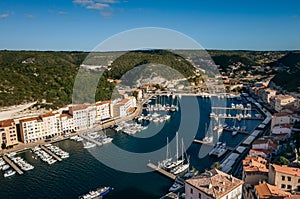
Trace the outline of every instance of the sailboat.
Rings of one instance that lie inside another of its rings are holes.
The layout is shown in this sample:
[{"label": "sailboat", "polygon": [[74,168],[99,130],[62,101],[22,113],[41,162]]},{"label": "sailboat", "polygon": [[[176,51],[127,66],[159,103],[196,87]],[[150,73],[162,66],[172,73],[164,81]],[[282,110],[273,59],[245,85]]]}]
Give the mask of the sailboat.
[{"label": "sailboat", "polygon": [[166,166],[170,164],[172,159],[173,158],[169,158],[169,153],[170,155],[169,150],[169,140],[167,136],[167,146],[166,159],[164,160],[160,163],[160,167],[165,168],[166,168]]},{"label": "sailboat", "polygon": [[[205,136],[202,140],[203,143],[208,144],[213,142],[213,135],[212,137],[211,133],[212,132],[208,133],[210,135]],[[205,132],[208,132],[207,124],[205,124]]]},{"label": "sailboat", "polygon": [[171,171],[174,175],[177,175],[182,173],[183,172],[184,172],[189,169],[189,161],[188,159],[188,163],[184,164],[184,143],[182,138],[182,145],[181,150],[182,148],[182,154],[181,158],[182,162],[181,165],[180,165]]},{"label": "sailboat", "polygon": [[182,158],[181,160],[179,160],[178,151],[178,131],[176,134],[176,160],[172,162],[170,162],[166,165],[165,169],[170,170],[181,164],[183,162]]},{"label": "sailboat", "polygon": [[232,136],[233,136],[237,135],[239,128],[239,126],[236,126],[236,119],[234,119],[234,126],[232,127],[233,131],[232,132]]}]

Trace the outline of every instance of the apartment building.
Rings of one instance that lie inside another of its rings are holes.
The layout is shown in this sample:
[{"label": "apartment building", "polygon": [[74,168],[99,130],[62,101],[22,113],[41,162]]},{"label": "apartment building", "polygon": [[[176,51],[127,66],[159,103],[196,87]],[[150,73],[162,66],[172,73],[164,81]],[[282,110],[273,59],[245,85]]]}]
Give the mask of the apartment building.
[{"label": "apartment building", "polygon": [[283,106],[285,106],[294,102],[295,100],[295,98],[289,95],[284,95],[281,94],[274,96],[270,98],[270,104],[273,109],[279,112],[285,107]]},{"label": "apartment building", "polygon": [[68,114],[61,114],[60,117],[60,130],[61,134],[65,135],[66,134],[70,134],[68,133],[74,132],[74,121],[72,116]]},{"label": "apartment building", "polygon": [[46,139],[46,137],[44,131],[44,124],[43,120],[39,117],[30,117],[32,118],[21,119],[20,122],[20,130],[21,140],[24,144],[25,143],[35,142],[42,139]]},{"label": "apartment building", "polygon": [[111,101],[101,101],[103,102],[98,102],[95,104],[96,110],[96,116],[97,120],[101,120],[99,121],[105,120],[111,118]]},{"label": "apartment building", "polygon": [[245,183],[245,184],[256,185],[260,183],[260,182],[267,181],[268,179],[268,175],[267,160],[264,159],[264,158],[257,156],[247,156],[243,161],[243,169],[242,178]]},{"label": "apartment building", "polygon": [[291,191],[289,192],[296,191],[300,191],[300,169],[286,166],[282,166],[274,164],[270,164],[269,167],[269,175],[268,182],[271,184],[276,186],[280,189],[286,191]]},{"label": "apartment building", "polygon": [[18,144],[17,133],[16,125],[13,119],[7,119],[9,120],[4,120],[0,121],[0,143],[2,146],[3,142],[7,148],[8,147]]}]

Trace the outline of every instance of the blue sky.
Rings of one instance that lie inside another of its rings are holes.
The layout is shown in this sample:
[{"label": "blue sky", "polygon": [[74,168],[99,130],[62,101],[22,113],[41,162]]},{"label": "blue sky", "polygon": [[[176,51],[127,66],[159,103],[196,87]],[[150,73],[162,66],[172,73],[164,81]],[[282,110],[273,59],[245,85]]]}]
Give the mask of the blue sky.
[{"label": "blue sky", "polygon": [[296,0],[279,1],[275,0],[188,0],[182,1],[170,0],[0,0],[0,49],[49,50],[79,50],[90,51],[101,42],[113,35],[133,28],[152,27],[169,28],[178,31],[191,37],[207,49],[237,49],[266,50],[283,50],[300,49],[300,1]]}]

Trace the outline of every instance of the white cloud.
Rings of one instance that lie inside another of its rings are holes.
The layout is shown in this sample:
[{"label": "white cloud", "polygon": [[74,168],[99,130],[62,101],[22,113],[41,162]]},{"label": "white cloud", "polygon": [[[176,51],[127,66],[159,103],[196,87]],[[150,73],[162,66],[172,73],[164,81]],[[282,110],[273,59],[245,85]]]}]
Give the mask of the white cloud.
[{"label": "white cloud", "polygon": [[86,6],[87,9],[102,10],[105,8],[107,8],[111,6],[109,4],[101,3],[96,3],[91,5]]},{"label": "white cloud", "polygon": [[3,19],[9,17],[9,14],[5,13],[0,15],[0,19]]},{"label": "white cloud", "polygon": [[101,15],[105,17],[111,16],[112,14],[112,10],[113,10],[110,5],[115,4],[120,2],[117,0],[73,0],[73,3],[77,4],[86,8],[86,9],[93,10],[99,10]]}]

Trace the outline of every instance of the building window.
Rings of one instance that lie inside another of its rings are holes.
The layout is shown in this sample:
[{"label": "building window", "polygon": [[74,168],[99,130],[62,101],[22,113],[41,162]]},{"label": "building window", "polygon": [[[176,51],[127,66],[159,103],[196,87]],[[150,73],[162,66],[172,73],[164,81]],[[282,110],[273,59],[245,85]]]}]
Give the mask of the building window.
[{"label": "building window", "polygon": [[300,183],[300,179],[298,179],[298,183]]},{"label": "building window", "polygon": [[282,181],[286,180],[285,179],[285,176],[282,176]]},{"label": "building window", "polygon": [[287,189],[292,189],[292,186],[291,185],[287,185]]},{"label": "building window", "polygon": [[286,186],[287,185],[283,184],[282,183],[281,188],[285,188]]},{"label": "building window", "polygon": [[199,198],[200,199],[201,199],[201,194],[200,192],[198,196]]},{"label": "building window", "polygon": [[192,195],[193,193],[193,189],[191,187],[190,192]]},{"label": "building window", "polygon": [[291,181],[291,177],[287,177],[288,181]]}]

